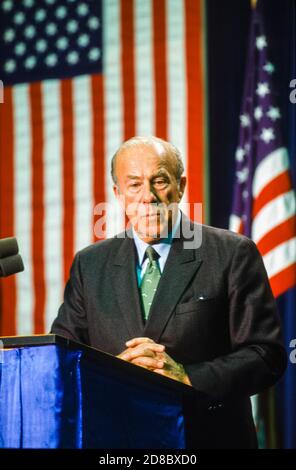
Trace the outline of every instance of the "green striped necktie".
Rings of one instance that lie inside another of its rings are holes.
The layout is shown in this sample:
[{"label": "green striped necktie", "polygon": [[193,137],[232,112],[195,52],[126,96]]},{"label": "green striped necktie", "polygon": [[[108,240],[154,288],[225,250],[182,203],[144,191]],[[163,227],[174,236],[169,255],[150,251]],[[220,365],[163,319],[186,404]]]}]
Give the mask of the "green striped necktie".
[{"label": "green striped necktie", "polygon": [[149,262],[142,280],[140,287],[143,309],[144,316],[145,322],[148,318],[150,309],[161,276],[161,274],[158,262],[159,255],[152,246],[148,246],[146,250],[145,254],[149,261]]}]

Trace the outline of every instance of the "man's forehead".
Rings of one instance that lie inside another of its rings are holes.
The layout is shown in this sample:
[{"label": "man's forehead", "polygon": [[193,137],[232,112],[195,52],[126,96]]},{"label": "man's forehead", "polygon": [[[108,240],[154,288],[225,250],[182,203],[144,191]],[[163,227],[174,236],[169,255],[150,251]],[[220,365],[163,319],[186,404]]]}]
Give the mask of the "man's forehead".
[{"label": "man's forehead", "polygon": [[166,150],[162,144],[157,142],[153,143],[141,143],[124,147],[119,153],[118,156],[121,155],[128,158],[129,156],[144,155],[154,155],[157,157],[162,157],[166,155]]}]

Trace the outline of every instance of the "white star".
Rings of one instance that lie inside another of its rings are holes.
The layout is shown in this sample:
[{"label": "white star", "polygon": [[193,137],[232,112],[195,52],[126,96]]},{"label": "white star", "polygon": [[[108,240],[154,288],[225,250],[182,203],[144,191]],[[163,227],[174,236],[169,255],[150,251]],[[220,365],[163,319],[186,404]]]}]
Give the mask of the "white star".
[{"label": "white star", "polygon": [[267,82],[260,82],[262,83],[258,83],[256,91],[257,95],[264,98],[265,96],[266,95],[270,93],[269,86]]},{"label": "white star", "polygon": [[248,153],[249,152],[251,147],[249,143],[246,143],[245,146],[245,152]]},{"label": "white star", "polygon": [[245,189],[242,193],[243,198],[246,199],[248,198],[249,194],[250,193],[246,190]]},{"label": "white star", "polygon": [[86,47],[89,43],[89,36],[87,34],[83,34],[81,35],[80,35],[77,41],[78,45],[81,47]]},{"label": "white star", "polygon": [[7,61],[6,62],[4,65],[4,69],[7,73],[11,73],[15,71],[16,67],[16,62],[12,59],[11,59]]},{"label": "white star", "polygon": [[67,24],[66,28],[69,33],[74,33],[76,32],[78,28],[78,24],[76,20],[70,20]]},{"label": "white star", "polygon": [[76,51],[72,51],[67,55],[67,59],[68,63],[73,65],[77,64],[77,63],[79,59],[79,55]]},{"label": "white star", "polygon": [[5,11],[10,11],[12,9],[13,5],[11,0],[5,0],[2,5],[2,9]]},{"label": "white star", "polygon": [[58,7],[55,13],[56,17],[60,19],[64,19],[67,15],[67,8],[63,6],[59,6],[61,7]]},{"label": "white star", "polygon": [[280,118],[281,116],[279,108],[277,107],[270,106],[268,112],[266,114],[272,121],[276,121],[275,120]]},{"label": "white star", "polygon": [[239,147],[240,148],[237,148],[235,155],[236,161],[241,162],[243,161],[245,154],[245,150],[243,148]]},{"label": "white star", "polygon": [[55,0],[45,0],[46,3],[50,5],[52,5],[57,1]]},{"label": "white star", "polygon": [[61,50],[66,50],[68,46],[69,42],[67,38],[68,37],[61,37],[57,40],[56,44],[57,48]]},{"label": "white star", "polygon": [[56,54],[52,53],[46,56],[48,57],[45,58],[45,62],[47,66],[52,67],[53,67],[57,64],[58,60],[58,58]]},{"label": "white star", "polygon": [[88,57],[91,61],[95,61],[99,59],[100,55],[100,50],[97,48],[93,48],[89,51],[88,56]]},{"label": "white star", "polygon": [[51,36],[55,35],[57,31],[57,27],[55,23],[49,23],[46,27],[45,29],[47,34],[50,36]]},{"label": "white star", "polygon": [[42,53],[46,51],[47,49],[47,41],[43,39],[39,39],[36,43],[35,48],[38,52]]},{"label": "white star", "polygon": [[24,34],[26,38],[31,39],[35,36],[36,32],[36,30],[34,26],[33,25],[29,25],[25,28],[24,33]]},{"label": "white star", "polygon": [[263,35],[261,36],[256,37],[256,48],[260,50],[262,50],[265,46],[266,48],[267,44],[266,37]]},{"label": "white star", "polygon": [[236,175],[238,179],[239,183],[243,183],[247,181],[249,173],[249,169],[246,167],[241,170],[236,172]]},{"label": "white star", "polygon": [[250,124],[250,118],[248,114],[242,114],[240,117],[240,119],[242,127],[248,127]]},{"label": "white star", "polygon": [[25,20],[25,16],[23,12],[19,12],[14,15],[14,23],[19,25],[23,24]]},{"label": "white star", "polygon": [[45,9],[39,9],[35,14],[35,20],[38,22],[42,22],[46,17],[46,13]]},{"label": "white star", "polygon": [[24,63],[25,67],[25,68],[29,69],[33,69],[35,66],[37,61],[35,56],[31,56],[27,57]]},{"label": "white star", "polygon": [[270,74],[271,74],[275,71],[275,67],[271,62],[267,62],[263,67],[263,70]]},{"label": "white star", "polygon": [[88,24],[89,28],[95,30],[99,28],[100,24],[99,19],[96,17],[92,17],[88,20]]},{"label": "white star", "polygon": [[14,49],[16,55],[22,56],[26,51],[26,44],[22,42],[18,43],[17,43]]},{"label": "white star", "polygon": [[263,128],[261,133],[260,138],[267,144],[272,140],[274,140],[275,139],[274,132],[273,128]]},{"label": "white star", "polygon": [[23,0],[23,5],[27,8],[31,8],[34,4],[34,0]]},{"label": "white star", "polygon": [[261,108],[261,106],[257,106],[254,111],[254,116],[256,120],[260,120],[263,116],[262,106]]},{"label": "white star", "polygon": [[81,4],[77,7],[77,12],[79,16],[86,16],[89,12],[89,8],[87,4],[83,3]]},{"label": "white star", "polygon": [[5,42],[12,42],[15,37],[15,33],[13,29],[7,29],[4,33],[3,38]]}]

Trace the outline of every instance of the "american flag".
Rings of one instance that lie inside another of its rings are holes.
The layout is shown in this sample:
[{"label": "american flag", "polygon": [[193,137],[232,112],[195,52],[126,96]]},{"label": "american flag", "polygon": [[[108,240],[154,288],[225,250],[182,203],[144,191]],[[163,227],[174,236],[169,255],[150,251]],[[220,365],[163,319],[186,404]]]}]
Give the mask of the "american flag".
[{"label": "american flag", "polygon": [[[292,185],[289,172],[289,157],[281,136],[281,111],[277,104],[277,97],[273,82],[273,75],[276,71],[276,67],[269,59],[269,42],[265,32],[260,9],[256,8],[253,12],[242,109],[240,117],[240,125],[239,144],[236,151],[236,175],[232,213],[230,220],[230,229],[246,235],[255,241],[262,256],[267,271],[274,296],[278,296],[296,284],[296,240],[295,195]],[[289,91],[287,83],[287,95]]]},{"label": "american flag", "polygon": [[4,84],[4,104],[0,104],[0,140],[1,162],[0,189],[0,237],[17,236],[26,271],[16,276],[3,280],[1,288],[1,335],[42,333],[48,331],[62,300],[63,290],[75,252],[94,241],[94,206],[103,201],[110,205],[107,215],[107,237],[121,229],[124,222],[122,214],[114,200],[109,168],[112,155],[122,141],[134,135],[155,135],[170,140],[181,150],[189,180],[185,201],[202,202],[205,188],[204,182],[205,156],[203,138],[204,117],[203,34],[203,0],[2,0],[0,4],[0,77]]}]

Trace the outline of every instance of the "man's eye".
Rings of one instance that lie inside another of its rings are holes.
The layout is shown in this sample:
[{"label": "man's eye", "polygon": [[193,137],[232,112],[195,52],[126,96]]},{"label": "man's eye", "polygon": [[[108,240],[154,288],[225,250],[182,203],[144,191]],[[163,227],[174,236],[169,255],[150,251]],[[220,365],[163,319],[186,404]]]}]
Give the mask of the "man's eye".
[{"label": "man's eye", "polygon": [[154,186],[158,186],[160,187],[165,186],[169,183],[165,180],[161,179],[158,179],[154,181],[153,184]]}]

